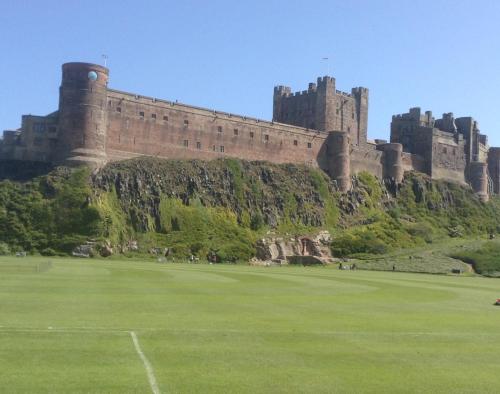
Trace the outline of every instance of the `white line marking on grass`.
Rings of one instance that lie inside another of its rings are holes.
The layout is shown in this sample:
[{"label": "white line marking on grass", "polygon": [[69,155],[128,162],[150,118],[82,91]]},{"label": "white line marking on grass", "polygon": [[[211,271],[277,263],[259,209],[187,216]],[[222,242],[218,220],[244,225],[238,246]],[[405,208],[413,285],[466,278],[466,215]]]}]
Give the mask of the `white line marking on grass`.
[{"label": "white line marking on grass", "polygon": [[[222,333],[243,334],[277,334],[281,335],[294,334],[292,335],[302,334],[323,336],[332,335],[371,336],[441,336],[464,337],[475,337],[479,336],[488,337],[496,337],[500,336],[500,332],[490,333],[465,332],[427,331],[337,331],[333,330],[317,331],[304,331],[300,330],[294,331],[253,330],[229,329],[180,328],[176,329],[164,328],[140,328],[141,331],[160,332],[193,333],[211,333],[218,334]],[[0,325],[0,333],[7,332],[27,332],[82,333],[120,334],[125,333],[131,335],[131,329],[85,327],[51,327],[45,328],[11,327]]]},{"label": "white line marking on grass", "polygon": [[130,331],[130,335],[132,339],[135,349],[142,361],[146,370],[148,378],[153,394],[160,394],[160,391],[158,387],[151,363],[149,361],[141,349],[136,333],[134,331]]}]

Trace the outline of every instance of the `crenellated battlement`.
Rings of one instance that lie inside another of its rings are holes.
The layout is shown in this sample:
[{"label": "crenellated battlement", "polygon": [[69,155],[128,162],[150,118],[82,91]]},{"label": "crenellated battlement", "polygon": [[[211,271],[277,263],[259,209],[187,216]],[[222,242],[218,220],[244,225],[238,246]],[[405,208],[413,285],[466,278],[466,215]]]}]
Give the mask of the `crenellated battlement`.
[{"label": "crenellated battlement", "polygon": [[280,85],[274,87],[274,95],[287,96],[291,95],[291,88],[287,86]]},{"label": "crenellated battlement", "polygon": [[361,146],[367,144],[368,100],[368,89],[361,87],[352,88],[350,93],[336,89],[336,79],[329,76],[318,77],[316,83],[309,83],[307,90],[299,91],[292,94],[289,87],[279,86],[275,87],[273,103],[273,121],[289,124],[325,132],[334,130],[345,131],[349,132],[353,146]]}]

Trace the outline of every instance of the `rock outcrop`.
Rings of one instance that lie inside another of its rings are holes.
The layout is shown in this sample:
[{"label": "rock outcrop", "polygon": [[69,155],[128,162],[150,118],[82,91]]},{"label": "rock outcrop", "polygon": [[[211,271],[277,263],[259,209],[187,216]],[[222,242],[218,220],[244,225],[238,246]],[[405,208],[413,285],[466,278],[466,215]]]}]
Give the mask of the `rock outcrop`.
[{"label": "rock outcrop", "polygon": [[329,245],[331,241],[331,236],[328,231],[322,231],[316,235],[311,237],[307,236],[281,237],[270,236],[257,241],[256,249],[257,251],[255,264],[259,264],[259,262],[263,262],[283,264],[300,264],[304,265],[327,264],[334,261],[331,255]]}]

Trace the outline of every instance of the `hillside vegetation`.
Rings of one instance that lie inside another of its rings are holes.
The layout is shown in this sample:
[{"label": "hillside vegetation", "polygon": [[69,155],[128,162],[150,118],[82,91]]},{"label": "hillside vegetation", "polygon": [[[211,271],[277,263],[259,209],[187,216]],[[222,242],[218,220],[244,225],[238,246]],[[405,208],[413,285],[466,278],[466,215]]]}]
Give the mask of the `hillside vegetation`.
[{"label": "hillside vegetation", "polygon": [[451,256],[473,266],[475,271],[485,276],[500,277],[500,244],[496,242],[489,242],[482,245],[480,248],[452,253]]},{"label": "hillside vegetation", "polygon": [[[353,191],[344,195],[338,193],[334,182],[320,170],[298,165],[279,165],[230,159],[211,161],[172,161],[149,158],[141,158],[112,164],[93,174],[87,169],[57,168],[46,174],[30,178],[17,174],[10,163],[0,163],[2,167],[9,166],[10,179],[0,170],[4,178],[0,183],[0,252],[23,250],[45,254],[69,253],[74,247],[90,239],[111,245],[114,250],[127,254],[146,253],[152,248],[170,248],[172,256],[184,257],[193,255],[203,259],[210,255],[216,256],[218,261],[235,262],[251,258],[255,251],[255,241],[270,231],[279,234],[310,234],[326,228],[333,234],[332,251],[337,256],[362,256],[386,253],[404,247],[416,247],[453,238],[477,236],[499,231],[500,203],[496,197],[486,204],[480,202],[469,188],[440,181],[432,181],[422,174],[408,173],[402,185],[384,184],[368,173],[361,173],[354,180]],[[129,246],[136,242],[139,250]]]}]

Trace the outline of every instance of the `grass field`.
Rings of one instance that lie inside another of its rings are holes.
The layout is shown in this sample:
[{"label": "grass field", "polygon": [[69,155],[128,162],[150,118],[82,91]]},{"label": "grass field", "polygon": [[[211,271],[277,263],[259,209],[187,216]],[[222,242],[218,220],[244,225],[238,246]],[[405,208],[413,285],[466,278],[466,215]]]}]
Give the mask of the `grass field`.
[{"label": "grass field", "polygon": [[[0,261],[0,391],[7,393],[144,393],[152,392],[203,393],[233,392],[238,393],[365,393],[410,392],[497,393],[500,386],[500,308],[491,305],[500,295],[500,280],[479,277],[459,277],[387,272],[341,271],[330,268],[258,267],[215,265],[159,264],[149,261],[119,261],[56,259],[2,257]],[[151,369],[149,376],[146,365],[149,361]]]}]

